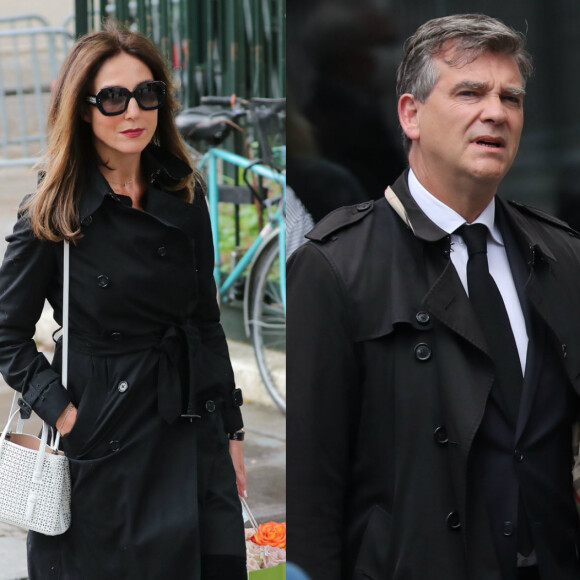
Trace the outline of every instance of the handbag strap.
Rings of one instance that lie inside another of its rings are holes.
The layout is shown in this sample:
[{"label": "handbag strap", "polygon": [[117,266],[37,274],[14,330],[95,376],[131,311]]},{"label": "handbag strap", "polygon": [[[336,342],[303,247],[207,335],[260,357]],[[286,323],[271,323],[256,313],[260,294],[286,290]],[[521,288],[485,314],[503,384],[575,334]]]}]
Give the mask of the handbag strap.
[{"label": "handbag strap", "polygon": [[[68,386],[68,361],[69,339],[69,301],[70,279],[70,246],[68,241],[64,239],[63,262],[63,290],[62,313],[62,326],[63,330],[62,341],[62,347],[61,382],[66,390]],[[56,450],[59,444],[61,435],[57,428],[54,443],[52,447]]]},{"label": "handbag strap", "polygon": [[65,240],[64,243],[63,270],[63,304],[62,308],[63,328],[62,359],[62,374],[61,381],[66,390],[68,386],[68,367],[69,333],[69,298],[70,276],[70,249],[69,242]]}]

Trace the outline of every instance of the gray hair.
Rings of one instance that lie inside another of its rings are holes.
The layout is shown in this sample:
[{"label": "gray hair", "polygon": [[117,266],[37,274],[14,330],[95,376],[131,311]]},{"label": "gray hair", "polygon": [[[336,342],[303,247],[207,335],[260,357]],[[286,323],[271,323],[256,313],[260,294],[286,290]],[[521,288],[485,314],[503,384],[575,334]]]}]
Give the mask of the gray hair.
[{"label": "gray hair", "polygon": [[[533,71],[532,57],[525,48],[525,37],[499,20],[482,14],[457,14],[430,20],[420,26],[417,30],[405,43],[403,59],[397,70],[397,97],[410,92],[419,102],[426,102],[438,79],[438,73],[432,60],[450,47],[453,50],[451,60],[446,61],[451,67],[467,62],[471,62],[486,52],[507,54],[513,56],[519,69],[524,86]],[[407,152],[411,143],[409,138],[403,133],[403,142]]]}]

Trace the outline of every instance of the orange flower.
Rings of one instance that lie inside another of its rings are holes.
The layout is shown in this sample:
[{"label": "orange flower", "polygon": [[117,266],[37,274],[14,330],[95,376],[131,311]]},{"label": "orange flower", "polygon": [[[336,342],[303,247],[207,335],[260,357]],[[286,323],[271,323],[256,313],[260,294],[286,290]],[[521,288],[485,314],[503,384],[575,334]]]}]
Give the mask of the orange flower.
[{"label": "orange flower", "polygon": [[280,523],[272,521],[260,524],[255,534],[250,538],[253,542],[259,545],[268,545],[281,548],[286,549],[286,522]]}]

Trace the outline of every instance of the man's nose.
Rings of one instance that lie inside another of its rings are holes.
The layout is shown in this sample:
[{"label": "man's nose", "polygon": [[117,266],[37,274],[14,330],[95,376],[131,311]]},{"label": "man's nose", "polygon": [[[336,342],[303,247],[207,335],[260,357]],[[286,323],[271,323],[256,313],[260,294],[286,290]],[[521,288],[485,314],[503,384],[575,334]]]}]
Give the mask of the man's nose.
[{"label": "man's nose", "polygon": [[505,105],[499,95],[490,95],[483,101],[484,107],[482,111],[482,120],[498,123],[501,123],[505,121],[507,117],[507,113]]}]

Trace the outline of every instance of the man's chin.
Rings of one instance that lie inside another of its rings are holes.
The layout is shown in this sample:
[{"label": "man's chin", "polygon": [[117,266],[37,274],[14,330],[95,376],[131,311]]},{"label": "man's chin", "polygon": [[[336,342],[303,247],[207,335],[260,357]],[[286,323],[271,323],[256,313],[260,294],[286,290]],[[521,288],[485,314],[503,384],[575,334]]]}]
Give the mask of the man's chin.
[{"label": "man's chin", "polygon": [[491,186],[497,187],[508,172],[511,166],[511,163],[508,165],[504,163],[484,163],[472,168],[470,173],[473,179],[478,182]]}]

